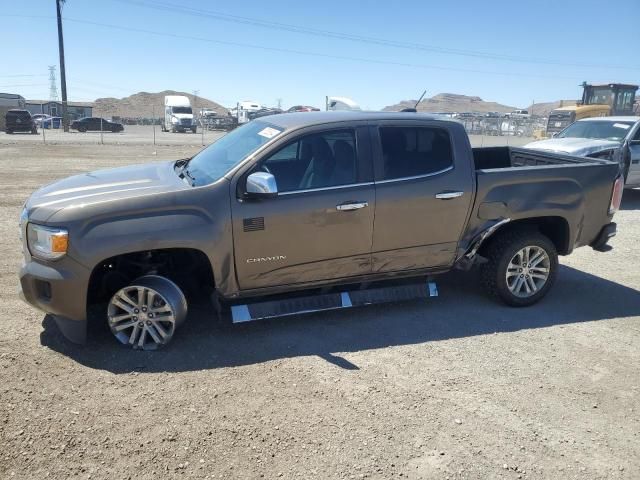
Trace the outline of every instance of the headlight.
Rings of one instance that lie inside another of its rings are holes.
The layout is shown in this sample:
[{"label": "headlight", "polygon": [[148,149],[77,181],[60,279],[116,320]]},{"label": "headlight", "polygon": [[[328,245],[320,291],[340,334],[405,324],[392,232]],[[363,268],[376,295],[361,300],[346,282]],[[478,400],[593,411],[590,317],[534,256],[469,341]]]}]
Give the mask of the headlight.
[{"label": "headlight", "polygon": [[68,233],[66,229],[47,227],[30,223],[27,225],[27,242],[30,253],[35,257],[45,259],[56,259],[65,255],[68,247]]},{"label": "headlight", "polygon": [[24,227],[28,220],[28,212],[26,207],[23,207],[19,219],[19,237],[22,242],[23,236],[23,231]]},{"label": "headlight", "polygon": [[178,119],[176,117],[172,117],[171,119],[171,123],[178,123]]}]

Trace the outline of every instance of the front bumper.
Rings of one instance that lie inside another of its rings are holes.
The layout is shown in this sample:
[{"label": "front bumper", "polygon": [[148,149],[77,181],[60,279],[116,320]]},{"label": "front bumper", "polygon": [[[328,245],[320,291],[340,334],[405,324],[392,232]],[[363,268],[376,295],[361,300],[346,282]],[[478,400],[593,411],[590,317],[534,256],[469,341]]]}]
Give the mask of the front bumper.
[{"label": "front bumper", "polygon": [[20,271],[20,297],[29,304],[53,316],[59,328],[65,337],[75,343],[86,343],[86,303],[87,287],[90,273],[86,268],[66,258],[62,261],[45,264],[32,260],[25,262]]},{"label": "front bumper", "polygon": [[615,222],[611,222],[603,227],[598,235],[594,241],[590,245],[593,249],[597,251],[604,252],[611,250],[612,248],[608,243],[609,239],[615,236],[617,232],[617,225]]}]

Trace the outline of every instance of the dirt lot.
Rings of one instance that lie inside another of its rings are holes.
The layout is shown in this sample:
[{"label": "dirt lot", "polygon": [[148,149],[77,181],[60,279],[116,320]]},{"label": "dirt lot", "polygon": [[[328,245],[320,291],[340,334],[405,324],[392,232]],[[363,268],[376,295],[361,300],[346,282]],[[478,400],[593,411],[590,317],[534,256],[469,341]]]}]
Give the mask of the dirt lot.
[{"label": "dirt lot", "polygon": [[171,347],[161,352],[131,352],[119,347],[104,328],[94,327],[87,347],[75,347],[63,339],[50,319],[17,299],[17,274],[21,259],[17,220],[22,203],[33,189],[58,178],[93,169],[159,159],[179,158],[197,151],[199,134],[167,137],[173,146],[152,146],[126,132],[120,145],[78,145],[62,136],[56,144],[44,146],[36,137],[0,134],[1,195],[0,200],[0,236],[6,240],[0,275],[0,478],[41,479],[263,478],[558,479],[640,479],[640,253],[635,248],[640,229],[640,192],[627,192],[617,220],[620,234],[613,241],[614,250],[604,255],[585,248],[564,259],[557,285],[540,305],[516,311],[487,299],[479,288],[476,275],[456,273],[440,279],[438,299],[320,314],[237,326],[215,326],[205,308],[195,309]]}]

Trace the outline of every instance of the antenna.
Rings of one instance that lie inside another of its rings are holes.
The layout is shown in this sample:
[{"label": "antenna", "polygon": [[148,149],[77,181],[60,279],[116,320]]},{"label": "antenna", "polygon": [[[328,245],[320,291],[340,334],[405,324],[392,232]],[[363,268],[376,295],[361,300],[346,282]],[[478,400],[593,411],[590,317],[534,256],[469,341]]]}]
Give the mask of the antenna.
[{"label": "antenna", "polygon": [[420,97],[416,103],[414,107],[417,111],[417,108],[420,102],[421,102],[425,95],[427,91],[426,89],[425,89]]},{"label": "antenna", "polygon": [[49,98],[52,101],[59,101],[57,86],[56,75],[56,65],[48,66],[49,72],[50,89]]}]

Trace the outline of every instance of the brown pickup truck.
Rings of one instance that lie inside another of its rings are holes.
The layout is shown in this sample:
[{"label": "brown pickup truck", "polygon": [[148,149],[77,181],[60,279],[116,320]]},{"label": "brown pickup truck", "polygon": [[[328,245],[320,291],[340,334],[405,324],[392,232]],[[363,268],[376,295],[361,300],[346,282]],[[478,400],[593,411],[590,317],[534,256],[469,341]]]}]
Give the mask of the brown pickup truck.
[{"label": "brown pickup truck", "polygon": [[456,267],[467,269],[478,263],[488,292],[512,306],[528,306],[540,300],[550,289],[558,272],[558,255],[569,255],[574,248],[589,245],[602,252],[617,229],[611,218],[619,207],[623,186],[618,162],[503,147],[472,149],[462,125],[452,120],[412,113],[312,112],[275,115],[258,119],[236,129],[191,158],[100,171],[74,176],[41,188],[27,200],[20,221],[26,261],[19,275],[24,299],[53,316],[64,334],[76,343],[85,341],[88,308],[97,304],[118,341],[133,348],[150,349],[167,344],[186,317],[188,301],[199,292],[208,292],[215,312],[229,311],[236,322],[331,308],[340,308],[435,294],[432,277]]}]

